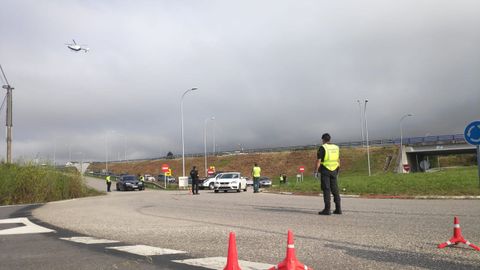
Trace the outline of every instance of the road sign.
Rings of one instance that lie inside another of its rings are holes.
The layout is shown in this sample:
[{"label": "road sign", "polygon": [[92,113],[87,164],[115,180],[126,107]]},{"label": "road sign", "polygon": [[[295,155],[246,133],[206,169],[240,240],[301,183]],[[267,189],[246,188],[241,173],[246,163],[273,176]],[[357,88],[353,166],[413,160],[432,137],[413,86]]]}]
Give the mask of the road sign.
[{"label": "road sign", "polygon": [[163,170],[161,171],[165,173],[169,171],[169,166],[167,164],[163,164],[161,168]]},{"label": "road sign", "polygon": [[473,122],[472,122],[466,126],[464,133],[465,140],[470,144],[475,145],[480,145],[480,121],[475,121]]},{"label": "road sign", "polygon": [[299,168],[299,172],[303,172],[302,173],[305,171],[305,167],[304,166],[300,166]]},{"label": "road sign", "polygon": [[403,169],[407,172],[411,171],[410,170],[410,165],[408,164],[403,164]]},{"label": "road sign", "polygon": [[479,188],[480,186],[480,121],[474,121],[467,125],[465,129],[464,134],[465,139],[468,143],[476,146],[477,154],[477,164],[479,180]]},{"label": "road sign", "polygon": [[208,171],[207,169],[207,174],[210,175],[214,174],[214,170],[210,169]]},{"label": "road sign", "polygon": [[165,176],[172,176],[172,170],[171,169],[167,169],[169,170],[165,172]]}]

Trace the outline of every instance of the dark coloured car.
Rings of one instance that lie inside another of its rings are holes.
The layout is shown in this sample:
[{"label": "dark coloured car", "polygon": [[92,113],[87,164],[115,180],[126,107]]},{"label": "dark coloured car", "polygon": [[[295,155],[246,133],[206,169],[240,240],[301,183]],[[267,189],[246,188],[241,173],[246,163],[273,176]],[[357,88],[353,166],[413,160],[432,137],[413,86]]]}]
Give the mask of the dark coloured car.
[{"label": "dark coloured car", "polygon": [[138,180],[136,176],[132,175],[121,175],[118,179],[116,185],[116,190],[119,191],[123,191],[134,190],[136,189],[140,191],[145,189],[144,183]]}]

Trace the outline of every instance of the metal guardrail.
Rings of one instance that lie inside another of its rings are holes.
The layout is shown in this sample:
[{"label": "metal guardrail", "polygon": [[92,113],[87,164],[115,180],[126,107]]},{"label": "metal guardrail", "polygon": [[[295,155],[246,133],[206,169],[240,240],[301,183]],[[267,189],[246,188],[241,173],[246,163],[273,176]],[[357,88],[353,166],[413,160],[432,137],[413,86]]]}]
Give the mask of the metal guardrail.
[{"label": "metal guardrail", "polygon": [[[424,145],[447,144],[451,144],[466,143],[465,139],[463,134],[454,134],[452,135],[442,135],[418,137],[409,137],[401,139],[404,145]],[[310,145],[290,146],[282,147],[260,148],[244,149],[243,151],[233,150],[224,151],[215,153],[219,156],[224,155],[231,155],[251,153],[279,152],[284,151],[295,151],[315,149],[321,145],[319,144],[312,144]],[[400,145],[400,138],[395,138],[393,139],[389,139],[369,140],[369,146],[377,146]],[[358,141],[351,141],[347,142],[341,142],[335,143],[341,147],[360,147],[366,144],[366,142]],[[162,157],[158,157],[142,159],[132,159],[127,161],[145,161],[161,159],[166,159],[166,155]],[[203,157],[205,153],[194,153],[192,154],[185,154],[185,157]],[[181,158],[181,155],[174,155],[171,159]],[[112,163],[123,162],[126,161],[109,161]],[[208,152],[207,155],[212,155],[212,152]]]},{"label": "metal guardrail", "polygon": [[[405,145],[417,145],[440,144],[451,144],[464,143],[466,142],[464,138],[463,134],[455,134],[453,135],[443,135],[433,136],[415,137],[411,137],[403,138],[402,143]],[[217,155],[223,155],[247,153],[275,152],[286,151],[294,151],[314,149],[320,146],[317,144],[313,144],[311,145],[290,146],[284,147],[261,148],[245,149],[242,151],[234,150],[217,153]],[[369,140],[369,145],[372,146],[400,145],[400,138],[394,138],[396,139],[391,139]],[[336,144],[342,147],[358,147],[366,144],[366,142],[358,141],[351,141],[347,142],[340,142]],[[200,157],[204,156],[204,153],[198,153],[194,154],[186,154],[185,157]],[[175,158],[182,157],[180,156],[175,156]],[[210,151],[209,155],[213,154]]]}]

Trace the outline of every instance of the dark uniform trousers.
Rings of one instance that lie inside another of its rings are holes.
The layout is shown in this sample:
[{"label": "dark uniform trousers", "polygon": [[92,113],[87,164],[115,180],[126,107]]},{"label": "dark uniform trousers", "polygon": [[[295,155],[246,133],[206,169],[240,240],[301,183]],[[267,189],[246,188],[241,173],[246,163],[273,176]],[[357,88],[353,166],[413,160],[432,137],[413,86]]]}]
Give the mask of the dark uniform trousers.
[{"label": "dark uniform trousers", "polygon": [[330,193],[332,193],[334,198],[335,206],[336,204],[336,209],[341,209],[340,202],[340,197],[337,180],[338,170],[338,169],[331,171],[323,167],[321,169],[321,186],[323,193],[325,208],[328,212],[331,208],[331,197]]},{"label": "dark uniform trousers", "polygon": [[198,184],[198,180],[194,179],[196,180],[192,179],[192,194],[198,194],[199,186]]}]

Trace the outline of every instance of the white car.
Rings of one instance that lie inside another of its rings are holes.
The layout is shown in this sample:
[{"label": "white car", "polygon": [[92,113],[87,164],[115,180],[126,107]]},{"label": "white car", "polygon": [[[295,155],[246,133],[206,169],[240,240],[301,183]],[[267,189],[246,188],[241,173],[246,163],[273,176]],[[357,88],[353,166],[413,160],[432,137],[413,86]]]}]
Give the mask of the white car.
[{"label": "white car", "polygon": [[156,181],[155,177],[151,176],[153,175],[145,174],[144,177],[145,181],[153,182]]},{"label": "white car", "polygon": [[200,189],[207,189],[214,190],[214,184],[215,180],[223,174],[224,173],[220,173],[216,175],[216,176],[205,179],[199,186]]},{"label": "white car", "polygon": [[223,173],[215,179],[214,184],[214,192],[217,193],[221,190],[225,192],[229,191],[230,190],[235,190],[238,192],[242,191],[247,191],[247,188],[246,179],[240,176],[242,175],[238,172],[226,172],[228,173]]}]

